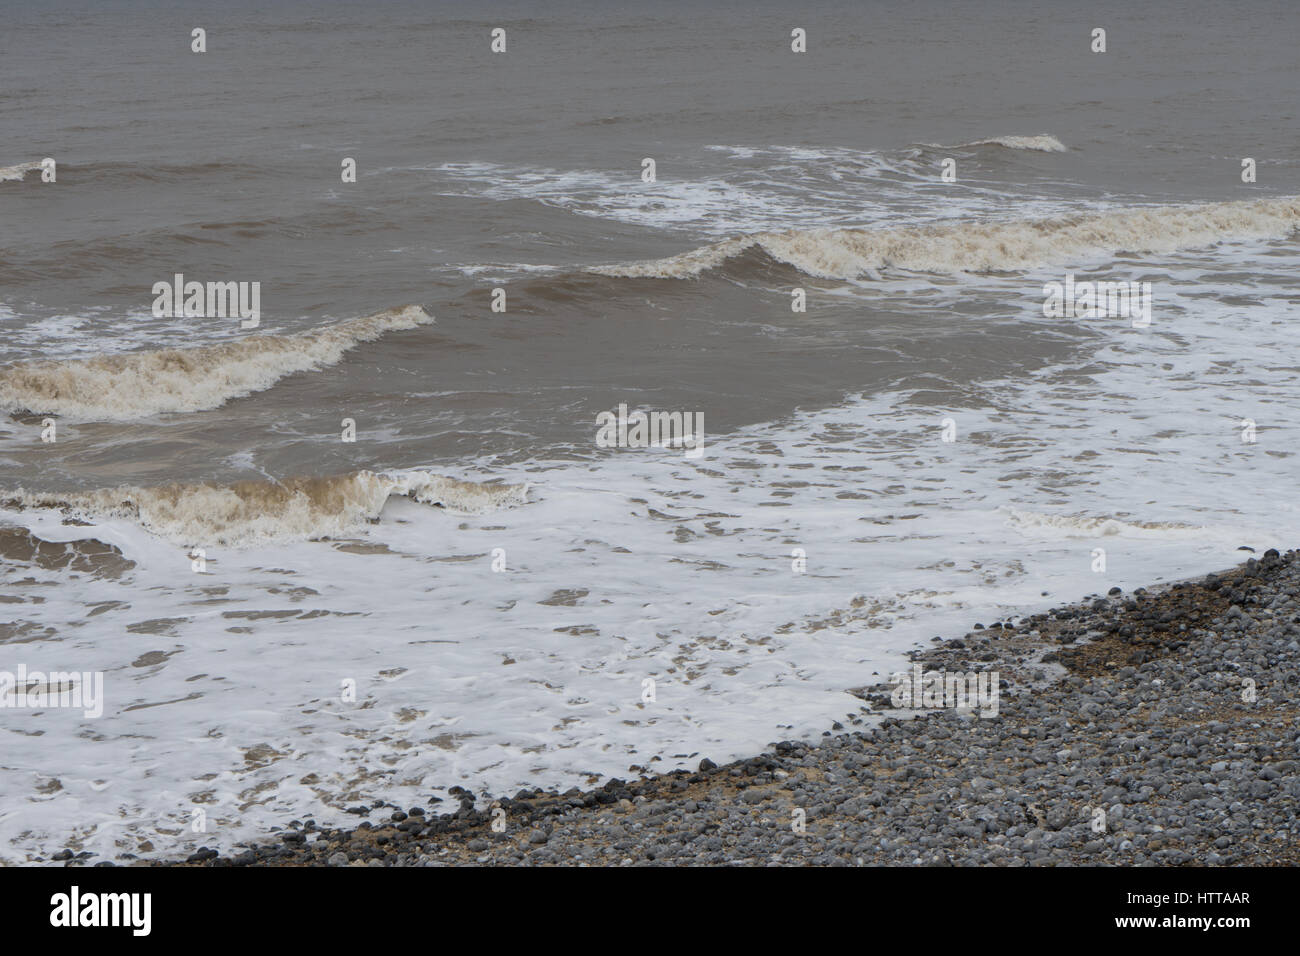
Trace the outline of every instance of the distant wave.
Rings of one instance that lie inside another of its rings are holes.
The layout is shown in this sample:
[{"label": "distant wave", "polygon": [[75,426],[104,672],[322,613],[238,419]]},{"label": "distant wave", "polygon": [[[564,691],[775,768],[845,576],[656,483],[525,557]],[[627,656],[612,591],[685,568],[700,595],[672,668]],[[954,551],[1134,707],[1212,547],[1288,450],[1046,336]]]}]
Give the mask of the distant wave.
[{"label": "distant wave", "polygon": [[947,147],[936,144],[919,144],[928,148],[948,148],[953,149],[986,146],[997,146],[1009,149],[1048,152],[1067,152],[1067,147],[1058,139],[1048,133],[1028,136],[1012,135],[993,137]]},{"label": "distant wave", "polygon": [[528,485],[463,481],[421,470],[402,470],[379,473],[365,470],[339,476],[290,478],[282,482],[244,481],[225,485],[205,484],[172,484],[148,488],[124,487],[73,493],[41,493],[22,490],[0,491],[0,506],[18,510],[48,508],[93,519],[126,518],[137,522],[150,532],[184,545],[244,546],[276,538],[321,538],[351,533],[379,517],[387,500],[395,494],[460,514],[482,514],[526,503]]},{"label": "distant wave", "polygon": [[210,161],[187,163],[121,162],[103,161],[72,165],[60,165],[60,174],[66,169],[73,173],[78,180],[90,182],[111,182],[138,181],[152,183],[174,183],[215,178],[237,178],[264,177],[275,171],[247,163],[228,161]]},{"label": "distant wave", "polygon": [[[61,182],[65,177],[80,182],[116,183],[134,181],[154,183],[169,183],[223,176],[230,177],[244,177],[267,174],[267,170],[246,163],[215,161],[188,163],[167,163],[96,161],[81,163],[59,163],[58,170]],[[40,169],[42,165],[39,160],[0,168],[0,181],[23,179],[27,172]]]},{"label": "distant wave", "polygon": [[756,233],[715,243],[662,259],[596,267],[590,270],[599,275],[630,278],[692,278],[755,250],[812,276],[843,279],[874,275],[886,268],[939,273],[1009,271],[1112,255],[1122,251],[1164,253],[1232,240],[1287,237],[1300,223],[1300,196],[1277,199],[1206,204],[1145,207],[1040,220],[982,222],[964,221],[895,229],[822,229]]},{"label": "distant wave", "polygon": [[411,305],[305,332],[287,335],[253,335],[218,344],[185,349],[169,349],[113,354],[86,359],[28,361],[0,368],[0,410],[56,414],[86,421],[130,421],[162,413],[199,411],[217,408],[230,399],[266,389],[289,374],[336,364],[349,349],[391,331],[408,329],[434,321],[422,308]]}]

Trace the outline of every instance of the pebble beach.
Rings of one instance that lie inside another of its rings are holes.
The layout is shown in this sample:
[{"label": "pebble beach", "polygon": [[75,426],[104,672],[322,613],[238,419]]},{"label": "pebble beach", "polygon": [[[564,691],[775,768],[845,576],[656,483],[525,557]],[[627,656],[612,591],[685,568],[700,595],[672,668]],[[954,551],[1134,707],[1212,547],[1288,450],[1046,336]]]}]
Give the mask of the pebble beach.
[{"label": "pebble beach", "polygon": [[927,672],[996,674],[999,697],[995,715],[968,709],[903,710],[892,705],[890,685],[851,689],[845,716],[818,739],[781,741],[751,758],[634,780],[610,779],[597,789],[493,795],[452,788],[460,806],[395,807],[383,802],[350,808],[358,823],[342,828],[298,820],[232,856],[205,847],[175,866],[583,866],[777,865],[1132,866],[1296,865],[1300,812],[1300,729],[1295,696],[1300,683],[1300,553],[1271,550],[1228,571],[1149,590],[1110,593],[1028,618],[976,624],[969,633],[914,652],[912,661]]}]

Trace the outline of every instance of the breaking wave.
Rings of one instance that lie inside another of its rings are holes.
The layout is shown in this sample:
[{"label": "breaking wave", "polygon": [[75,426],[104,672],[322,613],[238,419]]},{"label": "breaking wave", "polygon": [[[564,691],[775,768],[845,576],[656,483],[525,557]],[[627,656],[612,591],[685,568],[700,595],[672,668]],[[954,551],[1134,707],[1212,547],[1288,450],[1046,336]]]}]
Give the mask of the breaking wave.
[{"label": "breaking wave", "polygon": [[27,172],[41,168],[41,163],[39,162],[30,162],[4,167],[0,167],[0,182],[7,181],[21,181],[25,176]]},{"label": "breaking wave", "polygon": [[589,271],[608,276],[634,278],[692,278],[754,249],[817,278],[845,279],[877,275],[882,268],[938,273],[1012,271],[1071,261],[1109,257],[1121,252],[1164,253],[1210,245],[1223,241],[1286,237],[1300,224],[1300,196],[1266,200],[1144,207],[1039,220],[982,222],[966,221],[892,229],[822,229],[756,233],[714,243],[667,258],[597,267]]},{"label": "breaking wave", "polygon": [[336,364],[350,348],[388,332],[430,323],[434,320],[419,306],[408,306],[306,332],[287,335],[254,335],[223,343],[186,349],[170,349],[115,354],[86,359],[28,361],[0,368],[0,410],[62,415],[84,421],[131,421],[162,413],[202,411],[217,408],[230,399],[265,390],[289,374]]},{"label": "breaking wave", "polygon": [[919,144],[929,148],[950,148],[954,149],[984,146],[997,146],[1009,149],[1048,152],[1067,152],[1067,147],[1058,139],[1048,133],[1029,136],[1012,135],[993,137],[960,144],[950,147],[945,147],[938,144]]},{"label": "breaking wave", "polygon": [[528,484],[481,483],[464,481],[420,470],[401,470],[380,473],[365,470],[339,476],[290,478],[284,481],[243,481],[230,484],[172,484],[148,488],[126,487],[67,493],[28,492],[22,489],[0,493],[0,506],[18,510],[46,508],[92,519],[126,518],[137,522],[150,532],[184,545],[214,544],[239,547],[279,538],[319,538],[348,534],[379,518],[387,500],[395,495],[464,515],[484,514],[527,502]]}]

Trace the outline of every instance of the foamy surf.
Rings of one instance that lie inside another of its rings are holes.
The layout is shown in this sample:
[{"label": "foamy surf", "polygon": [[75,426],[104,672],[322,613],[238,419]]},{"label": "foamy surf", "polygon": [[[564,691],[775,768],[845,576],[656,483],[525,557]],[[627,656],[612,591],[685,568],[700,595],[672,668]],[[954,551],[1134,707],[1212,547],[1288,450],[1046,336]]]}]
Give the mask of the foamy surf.
[{"label": "foamy surf", "polygon": [[15,509],[56,509],[66,514],[97,520],[125,518],[136,522],[150,532],[183,545],[216,544],[238,548],[277,539],[314,539],[352,533],[369,522],[378,520],[389,497],[402,496],[461,515],[478,515],[526,503],[528,485],[468,482],[420,470],[400,470],[380,473],[364,470],[339,476],[290,478],[284,481],[242,481],[228,485],[200,484],[172,484],[149,488],[123,487],[75,493],[48,493],[23,491],[0,492],[0,507]]},{"label": "foamy surf", "polygon": [[36,162],[28,162],[5,167],[0,167],[0,182],[9,181],[19,181],[23,180],[27,172],[40,169],[42,164],[38,161]]},{"label": "foamy surf", "polygon": [[405,330],[434,321],[421,307],[410,305],[303,333],[247,336],[224,343],[187,349],[167,349],[106,355],[88,359],[28,361],[0,368],[0,410],[60,415],[83,421],[132,421],[163,413],[203,411],[217,408],[231,399],[267,389],[290,374],[336,364],[351,348],[391,331]]},{"label": "foamy surf", "polygon": [[1194,537],[1205,533],[1207,529],[1202,526],[1173,521],[1144,521],[1131,518],[1127,520],[1118,517],[1080,514],[1054,514],[1034,512],[1006,506],[1004,510],[1009,527],[1026,535],[1050,538],[1090,538],[1152,534],[1163,536]]},{"label": "foamy surf", "polygon": [[776,260],[815,277],[841,279],[877,275],[882,268],[946,274],[1017,270],[1112,256],[1120,252],[1168,253],[1227,241],[1287,237],[1300,223],[1300,196],[1275,199],[1182,206],[1155,206],[1043,220],[980,222],[969,221],[893,229],[830,229],[757,233],[723,241],[661,259],[596,267],[590,271],[613,277],[692,278],[756,247]]},{"label": "foamy surf", "polygon": [[0,565],[19,565],[38,568],[44,571],[68,571],[100,577],[118,578],[136,566],[134,562],[124,557],[120,548],[108,543],[91,538],[65,541],[48,540],[23,527],[0,525]]}]

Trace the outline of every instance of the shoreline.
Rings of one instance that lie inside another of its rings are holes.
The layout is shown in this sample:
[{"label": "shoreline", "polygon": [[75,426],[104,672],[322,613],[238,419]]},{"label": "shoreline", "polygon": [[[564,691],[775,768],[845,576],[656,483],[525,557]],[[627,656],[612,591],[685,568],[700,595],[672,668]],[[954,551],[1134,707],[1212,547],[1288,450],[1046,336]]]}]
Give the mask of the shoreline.
[{"label": "shoreline", "polygon": [[1126,594],[1116,592],[972,631],[907,655],[925,671],[998,674],[997,716],[947,708],[916,711],[894,709],[888,683],[852,690],[881,721],[858,732],[836,723],[816,741],[779,741],[757,756],[627,781],[613,778],[597,789],[524,790],[511,797],[481,797],[454,786],[459,809],[397,808],[380,801],[354,829],[295,822],[231,857],[205,847],[182,859],[134,861],[142,866],[466,865],[1295,865],[1300,859],[1294,835],[1300,828],[1300,728],[1295,697],[1300,677],[1300,552],[1269,551],[1229,570]]}]

